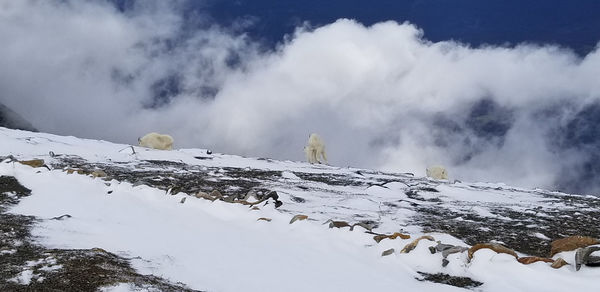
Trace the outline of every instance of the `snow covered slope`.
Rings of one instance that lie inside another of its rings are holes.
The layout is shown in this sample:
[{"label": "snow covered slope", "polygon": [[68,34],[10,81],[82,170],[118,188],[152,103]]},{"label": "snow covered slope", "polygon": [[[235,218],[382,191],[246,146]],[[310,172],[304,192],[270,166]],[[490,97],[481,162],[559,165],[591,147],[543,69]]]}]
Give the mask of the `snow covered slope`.
[{"label": "snow covered slope", "polygon": [[[206,153],[204,149],[154,150],[106,142],[0,128],[0,189],[3,238],[0,242],[0,289],[78,288],[87,287],[109,291],[150,290],[259,291],[458,291],[466,288],[481,291],[563,291],[574,289],[596,290],[600,268],[584,266],[577,272],[574,265],[575,251],[564,251],[552,257],[564,259],[571,264],[556,270],[547,263],[520,264],[513,255],[481,249],[469,260],[467,251],[447,255],[448,265],[442,266],[443,253],[429,251],[438,243],[468,247],[480,243],[498,243],[515,250],[518,256],[549,256],[551,241],[573,235],[583,235],[599,238],[600,199],[538,190],[528,190],[496,184],[437,181],[400,173],[386,173],[370,170]],[[282,205],[277,207],[272,197],[257,205],[248,205],[256,198],[241,199],[249,192],[264,197],[274,191]],[[195,197],[198,192],[209,193],[217,189],[224,197],[213,201]],[[400,253],[405,246],[425,234],[436,240],[423,239],[409,253]],[[374,236],[396,232],[411,236],[375,241]],[[43,158],[46,167],[33,167],[16,162]],[[73,278],[77,271],[85,271],[84,280]],[[306,215],[308,219],[289,222],[296,215]],[[346,223],[356,226],[338,228]]]}]

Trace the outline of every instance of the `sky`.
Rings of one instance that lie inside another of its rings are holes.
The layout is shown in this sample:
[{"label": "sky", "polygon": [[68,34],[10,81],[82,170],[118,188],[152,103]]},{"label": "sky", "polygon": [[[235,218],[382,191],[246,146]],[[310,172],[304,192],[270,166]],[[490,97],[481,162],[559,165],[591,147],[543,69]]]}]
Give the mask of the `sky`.
[{"label": "sky", "polygon": [[[384,12],[379,20],[375,10],[362,20],[334,13],[313,23],[303,17],[311,12],[310,8],[282,25],[282,32],[263,30],[277,18],[286,7],[259,10],[262,1],[251,11],[264,11],[258,15],[238,11],[216,1],[119,1],[70,1],[0,0],[0,102],[17,112],[41,131],[132,144],[149,131],[173,135],[176,148],[209,148],[216,152],[289,160],[304,160],[303,147],[310,133],[319,133],[325,142],[330,164],[343,167],[350,166],[425,174],[425,167],[438,164],[447,166],[451,179],[498,182],[527,187],[540,187],[580,193],[600,194],[600,182],[594,177],[600,173],[600,95],[600,53],[596,47],[600,28],[582,21],[591,9],[579,9],[558,19],[556,34],[529,41],[525,38],[540,30],[525,20],[522,33],[514,27],[493,38],[484,33],[485,29],[464,29],[460,22],[452,22],[438,10],[413,10],[415,21],[388,18]],[[449,23],[458,27],[458,38],[434,25],[439,17],[443,27]],[[563,3],[555,7],[567,12],[569,6]],[[493,15],[493,7],[484,7],[485,13]],[[570,35],[584,35],[581,39],[569,40]],[[249,2],[237,1],[238,6],[247,7]],[[513,31],[516,38],[502,40]],[[428,11],[428,17],[418,15],[418,11]],[[336,12],[337,7],[321,7]]]}]

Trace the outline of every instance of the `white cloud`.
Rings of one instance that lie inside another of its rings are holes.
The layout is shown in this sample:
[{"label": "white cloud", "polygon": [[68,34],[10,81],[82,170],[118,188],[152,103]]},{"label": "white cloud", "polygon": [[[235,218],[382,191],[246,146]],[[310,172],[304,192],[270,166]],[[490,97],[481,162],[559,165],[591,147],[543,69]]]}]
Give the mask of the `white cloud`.
[{"label": "white cloud", "polygon": [[[597,50],[582,59],[565,50],[550,46],[485,47],[473,48],[452,41],[435,43],[425,40],[417,27],[407,23],[385,22],[366,27],[351,20],[343,20],[312,30],[302,28],[274,51],[263,52],[243,35],[235,35],[217,27],[188,31],[179,5],[161,1],[146,1],[124,14],[102,1],[0,1],[0,100],[21,114],[42,131],[131,143],[148,131],[166,132],[175,137],[176,147],[208,147],[218,152],[298,160],[303,159],[302,147],[311,132],[318,132],[325,140],[332,165],[349,165],[415,172],[422,176],[427,164],[447,164],[452,177],[468,180],[504,181],[521,185],[551,187],[563,167],[587,154],[575,151],[562,161],[548,140],[549,125],[531,116],[551,105],[566,102],[579,106],[600,100],[600,54]],[[473,104],[484,98],[491,99],[497,106],[510,109],[514,114],[509,130],[500,142],[480,137],[469,130],[453,134],[433,126],[436,117],[442,116],[463,126]],[[150,108],[155,83],[173,76],[177,81],[175,94],[162,106]],[[443,147],[435,141],[440,135],[452,143]],[[457,159],[469,153],[472,159]]]}]

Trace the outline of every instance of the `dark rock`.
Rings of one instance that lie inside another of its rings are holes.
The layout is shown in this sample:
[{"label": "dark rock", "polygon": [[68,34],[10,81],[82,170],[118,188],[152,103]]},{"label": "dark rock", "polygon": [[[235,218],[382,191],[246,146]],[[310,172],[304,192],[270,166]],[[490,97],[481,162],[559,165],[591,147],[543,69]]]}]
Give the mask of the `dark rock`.
[{"label": "dark rock", "polygon": [[39,131],[31,125],[31,123],[26,120],[18,114],[9,108],[4,105],[0,103],[0,126],[12,129],[23,130],[35,132]]},{"label": "dark rock", "polygon": [[300,197],[292,196],[291,195],[291,200],[297,203],[305,203],[306,201],[306,200]]},{"label": "dark rock", "polygon": [[[20,198],[30,195],[31,191],[20,184],[14,177],[0,176],[0,235],[0,247],[15,250],[15,252],[1,255],[0,266],[0,291],[97,291],[102,287],[125,283],[130,283],[135,290],[170,291],[195,291],[180,283],[172,283],[157,276],[140,274],[130,265],[130,260],[106,251],[100,248],[86,249],[50,249],[37,245],[34,238],[31,234],[31,227],[40,220],[32,216],[28,216],[6,213],[6,207],[17,204]],[[8,280],[14,278],[22,272],[25,266],[32,271],[32,280],[28,285]],[[30,264],[46,258],[52,258],[60,268],[49,271],[45,262]],[[52,219],[70,218],[70,215],[66,214]],[[17,195],[8,196],[9,192]]]},{"label": "dark rock", "polygon": [[577,251],[575,256],[576,270],[580,270],[582,264],[586,264],[586,265],[591,263],[592,265],[599,264],[600,264],[600,257],[590,256],[593,252],[600,251],[600,246],[589,246],[591,247],[579,248]]},{"label": "dark rock", "polygon": [[424,277],[422,278],[417,278],[417,280],[422,281],[429,281],[431,282],[445,284],[457,287],[466,288],[474,288],[483,285],[483,283],[472,279],[467,277],[459,277],[441,273],[433,274],[422,272],[417,272]]},{"label": "dark rock", "polygon": [[65,214],[63,215],[51,218],[51,220],[62,220],[66,218],[72,218],[72,216],[68,214]]}]

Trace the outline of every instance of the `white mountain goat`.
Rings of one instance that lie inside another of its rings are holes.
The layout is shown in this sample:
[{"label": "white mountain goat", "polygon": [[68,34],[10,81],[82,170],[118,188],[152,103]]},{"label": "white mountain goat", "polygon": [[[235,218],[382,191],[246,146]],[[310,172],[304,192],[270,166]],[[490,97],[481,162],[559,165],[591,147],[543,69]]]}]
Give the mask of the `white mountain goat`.
[{"label": "white mountain goat", "polygon": [[139,146],[156,149],[163,150],[172,150],[173,142],[173,138],[168,135],[164,135],[153,132],[147,134],[141,138],[138,138]]},{"label": "white mountain goat", "polygon": [[443,179],[446,180],[448,179],[448,173],[444,166],[437,165],[433,165],[435,166],[431,166],[426,169],[426,175],[431,178],[441,180]]},{"label": "white mountain goat", "polygon": [[[312,164],[317,163],[328,163],[326,158],[325,147],[324,143],[318,134],[312,133],[309,137],[308,141],[308,145],[304,147],[304,151],[308,162]],[[322,161],[319,159],[322,158]]]}]

